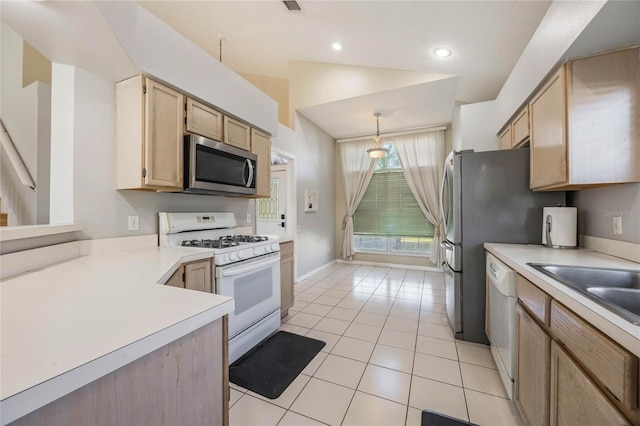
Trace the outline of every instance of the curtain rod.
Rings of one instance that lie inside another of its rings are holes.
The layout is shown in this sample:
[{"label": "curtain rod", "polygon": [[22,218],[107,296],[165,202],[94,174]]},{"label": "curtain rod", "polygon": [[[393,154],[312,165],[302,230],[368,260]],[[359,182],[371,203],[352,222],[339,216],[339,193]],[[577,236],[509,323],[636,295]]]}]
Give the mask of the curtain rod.
[{"label": "curtain rod", "polygon": [[[398,136],[418,133],[423,132],[429,132],[442,130],[446,130],[448,126],[444,125],[442,126],[426,127],[410,129],[405,130],[396,132],[382,133],[381,132],[380,137],[385,137]],[[340,143],[347,142],[356,141],[374,137],[377,136],[373,134],[371,135],[365,135],[347,138],[337,139],[335,143]]]}]

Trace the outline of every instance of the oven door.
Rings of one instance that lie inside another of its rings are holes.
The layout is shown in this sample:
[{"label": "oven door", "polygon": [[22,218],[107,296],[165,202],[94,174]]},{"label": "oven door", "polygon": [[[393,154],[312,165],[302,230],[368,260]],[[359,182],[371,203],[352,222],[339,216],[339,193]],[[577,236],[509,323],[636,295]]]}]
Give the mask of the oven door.
[{"label": "oven door", "polygon": [[279,309],[280,305],[280,253],[275,253],[216,268],[216,293],[222,295],[235,298],[235,309],[233,313],[229,314],[228,329],[230,339]]}]

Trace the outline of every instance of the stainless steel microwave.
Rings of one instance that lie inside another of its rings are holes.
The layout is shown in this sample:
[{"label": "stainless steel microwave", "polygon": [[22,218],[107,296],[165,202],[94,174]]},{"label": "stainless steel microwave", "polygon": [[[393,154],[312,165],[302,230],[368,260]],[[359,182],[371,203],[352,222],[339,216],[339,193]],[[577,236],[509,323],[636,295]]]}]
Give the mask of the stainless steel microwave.
[{"label": "stainless steel microwave", "polygon": [[192,134],[184,136],[184,192],[201,194],[235,196],[244,196],[256,194],[255,179],[257,175],[257,156],[250,152],[213,140],[197,135]]}]

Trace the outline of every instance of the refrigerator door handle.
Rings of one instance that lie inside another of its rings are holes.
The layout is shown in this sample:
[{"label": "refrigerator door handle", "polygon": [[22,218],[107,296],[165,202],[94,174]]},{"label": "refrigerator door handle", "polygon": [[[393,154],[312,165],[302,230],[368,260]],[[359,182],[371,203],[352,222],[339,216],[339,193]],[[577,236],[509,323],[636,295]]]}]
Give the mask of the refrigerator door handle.
[{"label": "refrigerator door handle", "polygon": [[441,183],[440,188],[440,192],[439,196],[440,200],[440,211],[442,223],[445,230],[448,229],[447,221],[447,217],[445,213],[444,204],[444,192],[447,179],[447,174],[446,163],[445,161],[445,166]]}]

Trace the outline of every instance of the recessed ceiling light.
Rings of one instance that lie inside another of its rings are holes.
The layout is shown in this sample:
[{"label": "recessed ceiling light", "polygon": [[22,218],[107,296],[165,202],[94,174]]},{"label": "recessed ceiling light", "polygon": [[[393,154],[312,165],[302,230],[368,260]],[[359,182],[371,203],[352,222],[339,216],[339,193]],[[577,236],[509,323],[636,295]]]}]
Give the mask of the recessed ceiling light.
[{"label": "recessed ceiling light", "polygon": [[446,47],[439,47],[435,49],[434,48],[433,52],[437,57],[442,58],[446,58],[452,55],[452,50]]},{"label": "recessed ceiling light", "polygon": [[335,42],[332,44],[332,48],[337,51],[338,51],[342,50],[342,46],[341,43],[337,42]]}]

